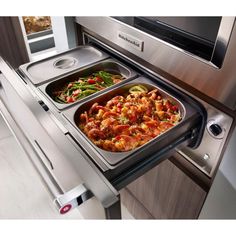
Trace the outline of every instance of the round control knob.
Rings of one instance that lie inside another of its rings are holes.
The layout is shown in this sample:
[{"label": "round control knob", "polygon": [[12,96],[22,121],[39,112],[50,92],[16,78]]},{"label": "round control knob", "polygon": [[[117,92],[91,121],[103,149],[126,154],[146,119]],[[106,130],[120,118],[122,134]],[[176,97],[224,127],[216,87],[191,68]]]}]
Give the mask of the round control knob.
[{"label": "round control knob", "polygon": [[222,127],[221,129],[220,125],[216,124],[211,124],[209,127],[209,129],[214,136],[217,136],[221,134],[222,132]]}]

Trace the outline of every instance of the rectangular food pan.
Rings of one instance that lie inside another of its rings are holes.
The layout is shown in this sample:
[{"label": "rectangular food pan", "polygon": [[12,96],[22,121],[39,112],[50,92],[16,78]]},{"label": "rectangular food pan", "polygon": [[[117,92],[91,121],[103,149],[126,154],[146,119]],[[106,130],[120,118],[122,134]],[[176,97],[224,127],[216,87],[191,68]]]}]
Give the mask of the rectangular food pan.
[{"label": "rectangular food pan", "polygon": [[101,91],[99,91],[84,98],[78,100],[72,103],[60,103],[54,100],[55,96],[54,94],[56,91],[60,91],[65,85],[76,80],[80,77],[83,77],[88,76],[94,73],[94,72],[103,71],[108,72],[114,74],[118,74],[122,76],[124,81],[137,77],[137,73],[130,68],[113,59],[108,59],[94,64],[85,68],[72,73],[66,76],[60,78],[54,81],[41,85],[39,88],[48,99],[60,110],[74,105],[88,99],[89,97],[93,97],[102,92],[102,91],[106,91],[112,88],[117,86],[119,84],[123,83],[123,81],[117,84],[115,84]]},{"label": "rectangular food pan", "polygon": [[[125,169],[159,151],[167,146],[172,147],[172,143],[179,139],[180,140],[190,131],[199,126],[202,121],[201,115],[195,107],[190,104],[185,100],[181,100],[175,96],[172,95],[167,91],[159,87],[153,80],[143,77],[139,77],[135,79],[119,86],[111,90],[98,95],[72,108],[62,112],[66,118],[70,121],[76,131],[74,137],[85,151],[94,161],[98,163],[102,160],[108,168],[107,168],[109,175],[114,176],[112,175],[120,173]],[[88,111],[91,106],[95,103],[102,105],[106,104],[107,101],[116,96],[127,94],[130,88],[135,85],[140,85],[140,84],[145,86],[150,91],[156,88],[164,99],[168,99],[178,107],[182,118],[180,122],[165,132],[139,147],[133,150],[124,152],[113,152],[104,150],[96,146],[80,129],[77,124],[81,114],[85,111]],[[186,142],[186,139],[182,140]]]},{"label": "rectangular food pan", "polygon": [[35,85],[38,86],[46,82],[54,80],[54,79],[89,65],[108,58],[109,56],[105,53],[99,50],[93,46],[80,46],[41,60],[24,64],[19,67],[20,71]]}]

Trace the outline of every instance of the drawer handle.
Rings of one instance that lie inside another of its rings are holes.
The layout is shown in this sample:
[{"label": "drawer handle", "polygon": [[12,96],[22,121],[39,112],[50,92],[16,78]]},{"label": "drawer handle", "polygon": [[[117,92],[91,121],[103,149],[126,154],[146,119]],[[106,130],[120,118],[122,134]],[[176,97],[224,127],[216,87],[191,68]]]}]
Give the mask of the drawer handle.
[{"label": "drawer handle", "polygon": [[56,198],[54,201],[58,209],[60,214],[65,214],[67,213],[74,208],[80,205],[92,197],[94,195],[82,184],[81,184],[69,191],[56,197]]}]

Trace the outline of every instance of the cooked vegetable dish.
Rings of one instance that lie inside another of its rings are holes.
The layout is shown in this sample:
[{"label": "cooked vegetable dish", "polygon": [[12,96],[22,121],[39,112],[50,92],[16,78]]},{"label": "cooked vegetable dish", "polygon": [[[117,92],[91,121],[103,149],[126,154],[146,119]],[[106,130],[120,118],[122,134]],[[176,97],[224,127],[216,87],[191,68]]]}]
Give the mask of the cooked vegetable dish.
[{"label": "cooked vegetable dish", "polygon": [[124,79],[121,75],[117,74],[113,74],[103,71],[99,71],[97,72],[96,72],[91,75],[84,77],[80,77],[76,80],[72,82],[67,83],[62,89],[63,90],[54,92],[54,100],[58,102],[59,103],[72,103],[96,92],[104,89],[112,85],[120,82]]},{"label": "cooked vegetable dish", "polygon": [[78,126],[95,145],[105,150],[115,152],[120,152],[129,151],[141,146],[157,136],[163,133],[178,123],[181,119],[179,108],[168,99],[163,98],[157,89],[150,91],[143,85],[135,85],[129,89],[129,93],[124,96],[114,96],[111,100],[107,101],[105,105],[101,105],[97,103],[93,104],[90,109],[81,114],[77,124]]}]

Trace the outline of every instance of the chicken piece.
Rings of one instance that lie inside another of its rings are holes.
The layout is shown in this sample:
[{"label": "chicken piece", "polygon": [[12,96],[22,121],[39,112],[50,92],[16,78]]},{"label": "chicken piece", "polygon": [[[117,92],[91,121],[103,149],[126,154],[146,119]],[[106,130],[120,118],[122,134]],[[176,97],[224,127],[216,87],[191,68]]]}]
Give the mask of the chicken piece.
[{"label": "chicken piece", "polygon": [[105,139],[106,137],[106,136],[103,131],[102,131],[98,129],[95,128],[91,129],[88,133],[88,137],[91,139],[96,139],[94,140],[101,139]]},{"label": "chicken piece", "polygon": [[137,140],[133,137],[126,135],[119,135],[119,136],[115,138],[117,139],[115,143],[115,146],[118,151],[129,151],[137,147],[138,145],[138,144]]},{"label": "chicken piece", "polygon": [[100,119],[98,120],[102,119],[103,113],[104,115],[104,110],[100,109],[99,110],[97,116],[96,114],[96,119]]},{"label": "chicken piece", "polygon": [[164,122],[160,122],[160,123],[159,127],[158,127],[161,132],[164,132],[174,126],[174,125],[169,122],[162,121]]}]

